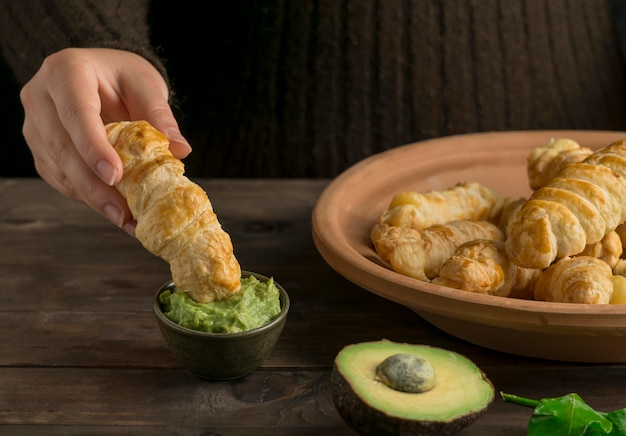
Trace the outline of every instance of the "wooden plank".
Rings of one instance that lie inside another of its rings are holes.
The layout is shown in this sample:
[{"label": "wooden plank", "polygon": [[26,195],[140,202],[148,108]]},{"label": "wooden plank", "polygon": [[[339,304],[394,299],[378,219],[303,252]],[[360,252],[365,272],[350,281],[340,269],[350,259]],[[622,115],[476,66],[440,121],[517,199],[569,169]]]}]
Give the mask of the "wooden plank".
[{"label": "wooden plank", "polygon": [[[109,312],[69,311],[12,312],[1,311],[0,316],[0,331],[13,332],[2,339],[3,351],[0,355],[0,366],[74,367],[167,368],[178,367],[161,336],[154,316],[150,311],[140,312]],[[315,369],[330,369],[336,354],[344,346],[351,343],[382,339],[377,326],[386,325],[384,338],[401,342],[430,343],[435,329],[408,312],[398,312],[370,314],[316,311],[307,313],[295,312],[289,315],[282,334],[273,352],[265,362],[264,367]],[[440,338],[436,344],[458,348],[464,343],[449,337],[450,343],[443,343]],[[365,315],[368,319],[367,323],[362,322]],[[25,328],[14,328],[19,325]]]},{"label": "wooden plank", "polygon": [[[410,310],[357,287],[330,268],[319,255],[311,239],[311,213],[316,200],[328,181],[202,180],[221,221],[232,237],[242,267],[274,277],[288,290],[293,305],[278,344],[259,371],[243,379],[227,382],[212,382],[197,378],[180,366],[167,349],[152,314],[152,300],[158,288],[170,278],[166,263],[147,252],[140,244],[87,207],[63,197],[39,180],[0,179],[0,275],[3,279],[0,330],[5,332],[0,340],[0,433],[20,435],[38,433],[87,434],[143,434],[316,435],[320,434],[353,435],[335,411],[330,398],[329,373],[336,353],[347,344],[379,339],[427,344],[457,351],[473,360],[489,376],[497,390],[534,398],[551,397],[577,391],[591,406],[607,412],[626,405],[616,403],[626,389],[626,365],[591,365],[544,361],[497,352],[459,340],[436,329]],[[532,410],[504,403],[498,396],[485,416],[460,435],[523,435]]]},{"label": "wooden plank", "polygon": [[220,382],[202,380],[182,370],[148,370],[0,368],[0,422],[5,424],[106,425],[186,426],[191,425],[213,425],[234,426],[243,421],[265,427],[328,425],[339,425],[334,408],[327,396],[321,394],[327,381],[327,375],[322,372],[259,372],[238,381]]},{"label": "wooden plank", "polygon": [[[264,435],[268,428],[284,434],[295,429],[337,430],[341,434],[350,434],[335,410],[330,397],[329,374],[325,371],[260,371],[240,380],[225,382],[208,381],[197,378],[182,370],[139,370],[64,368],[51,369],[31,368],[0,368],[0,423],[7,425],[50,425],[60,428],[66,426],[119,426],[123,428],[143,427],[186,428],[211,428],[227,434],[255,430]],[[557,396],[575,388],[594,408],[607,411],[621,406],[610,399],[619,397],[626,387],[626,369],[616,366],[608,367],[603,371],[582,371],[578,365],[537,372],[530,380],[526,368],[490,368],[495,387],[508,392],[537,397]],[[522,434],[532,410],[506,403],[497,396],[486,414],[477,422],[462,433],[467,435],[498,434]],[[604,383],[607,376],[616,381],[611,386]]]}]

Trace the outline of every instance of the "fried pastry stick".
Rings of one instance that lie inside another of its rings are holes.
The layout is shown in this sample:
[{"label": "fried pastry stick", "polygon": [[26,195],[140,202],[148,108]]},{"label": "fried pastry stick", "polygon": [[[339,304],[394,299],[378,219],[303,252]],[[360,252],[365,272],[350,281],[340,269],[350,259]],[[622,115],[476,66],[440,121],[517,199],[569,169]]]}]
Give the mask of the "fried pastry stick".
[{"label": "fried pastry stick", "polygon": [[466,242],[476,239],[486,239],[503,240],[503,232],[495,225],[485,221],[477,221],[457,220],[441,225],[430,226],[421,232],[408,227],[391,226],[384,223],[377,223],[372,229],[370,236],[375,249],[382,260],[389,263],[394,271],[426,282],[439,275],[439,268],[454,252],[457,247]]},{"label": "fried pastry stick", "polygon": [[519,298],[532,299],[534,285],[542,270],[519,267],[510,261],[506,255],[503,241],[493,240],[482,240],[478,239],[464,243],[457,248],[454,253],[440,268],[439,277],[433,278],[432,283],[476,293],[505,297],[509,296]]},{"label": "fried pastry stick", "polygon": [[575,256],[588,256],[595,257],[603,261],[613,268],[617,265],[623,252],[622,240],[616,231],[611,231],[600,241],[594,244],[587,245],[583,251]]},{"label": "fried pastry stick", "polygon": [[622,223],[616,228],[615,232],[618,236],[620,240],[622,247],[622,251],[616,263],[612,266],[614,275],[626,276],[626,254],[623,249],[624,246],[626,246],[626,223]]},{"label": "fried pastry stick", "polygon": [[577,256],[575,257],[565,257],[557,261],[544,271],[538,279],[535,285],[534,295],[536,300],[555,302],[592,304],[609,304],[613,294],[612,270],[606,262],[591,256]]},{"label": "fried pastry stick", "polygon": [[518,208],[528,199],[521,197],[516,198],[514,197],[505,197],[503,204],[498,220],[494,223],[504,232],[506,238],[506,233],[509,221]]},{"label": "fried pastry stick", "polygon": [[592,150],[586,147],[582,147],[576,142],[567,138],[560,138],[556,139],[552,139],[547,145],[534,148],[528,156],[527,161],[527,172],[530,188],[536,190],[544,186],[557,175],[561,168],[566,164],[570,162],[580,162],[592,154]]},{"label": "fried pastry stick", "polygon": [[622,224],[618,225],[615,231],[619,237],[622,244],[622,246],[626,246],[626,223],[620,223]]},{"label": "fried pastry stick", "polygon": [[399,192],[393,196],[389,205],[378,221],[391,226],[408,227],[420,231],[433,225],[444,224],[451,221],[464,220],[472,220],[477,221],[481,220],[492,221],[498,216],[502,208],[503,200],[497,192],[477,182],[463,182],[442,191],[431,191],[423,193],[412,191]]},{"label": "fried pastry stick", "polygon": [[577,254],[584,250],[587,245],[596,243],[626,219],[626,148],[623,140],[596,151],[582,162],[566,164],[548,184],[534,192],[529,199],[518,208],[509,221],[505,246],[508,256],[519,266],[530,268],[547,268],[556,259]]},{"label": "fried pastry stick", "polygon": [[[544,270],[538,269],[522,268],[512,263],[506,254],[503,242],[494,240],[474,240],[463,244],[456,249],[454,253],[440,268],[439,277],[433,278],[432,283],[476,293],[527,299],[534,299],[534,287],[537,280]],[[622,250],[621,242],[617,233],[613,231],[606,235],[600,242],[587,246],[578,256],[587,256],[594,257],[604,262],[611,268],[617,264]]]},{"label": "fried pastry stick", "polygon": [[207,194],[201,187],[184,176],[184,164],[170,153],[168,139],[145,121],[112,123],[105,126],[109,141],[117,151],[123,163],[123,177],[116,187],[125,198],[136,222],[136,237],[149,252],[169,262],[173,283],[197,302],[207,302],[226,298],[239,291],[241,271],[240,266],[234,255],[230,237],[221,227]]}]

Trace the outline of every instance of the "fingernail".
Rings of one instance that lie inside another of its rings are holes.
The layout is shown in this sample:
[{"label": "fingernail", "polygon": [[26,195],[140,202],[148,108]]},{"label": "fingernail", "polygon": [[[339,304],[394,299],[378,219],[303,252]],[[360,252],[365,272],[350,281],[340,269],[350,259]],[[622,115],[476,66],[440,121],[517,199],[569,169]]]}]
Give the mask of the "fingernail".
[{"label": "fingernail", "polygon": [[123,225],[122,228],[126,233],[133,237],[136,237],[135,230],[136,225],[136,221],[132,220]]},{"label": "fingernail", "polygon": [[104,213],[107,218],[114,224],[118,227],[122,227],[124,223],[124,214],[121,208],[115,205],[111,204],[104,205]]},{"label": "fingernail", "polygon": [[103,182],[110,186],[113,186],[116,180],[116,171],[113,165],[108,162],[109,161],[101,160],[97,164],[97,171],[99,176]]},{"label": "fingernail", "polygon": [[170,140],[185,144],[188,148],[189,153],[191,151],[191,147],[187,140],[185,139],[179,131],[172,129],[167,132],[167,135]]}]

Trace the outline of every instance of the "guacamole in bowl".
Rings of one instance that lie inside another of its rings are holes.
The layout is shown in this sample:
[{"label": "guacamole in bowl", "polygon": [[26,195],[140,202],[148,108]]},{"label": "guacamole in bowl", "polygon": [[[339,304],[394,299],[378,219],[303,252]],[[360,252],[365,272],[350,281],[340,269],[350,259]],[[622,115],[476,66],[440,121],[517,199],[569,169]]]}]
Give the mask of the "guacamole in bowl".
[{"label": "guacamole in bowl", "polygon": [[263,281],[252,275],[241,279],[241,290],[236,294],[226,299],[205,303],[197,303],[184,292],[176,288],[166,290],[158,296],[163,313],[166,317],[180,326],[195,330],[211,333],[235,333],[254,329],[265,325],[277,316],[281,310],[279,289],[275,285],[273,278]]},{"label": "guacamole in bowl", "polygon": [[242,290],[235,295],[224,300],[207,303],[197,303],[175,287],[172,281],[162,286],[157,292],[153,301],[153,308],[159,328],[168,347],[183,366],[195,375],[203,378],[222,380],[238,378],[254,372],[270,354],[282,332],[290,306],[290,301],[287,293],[283,287],[272,279],[256,273],[242,271]]}]

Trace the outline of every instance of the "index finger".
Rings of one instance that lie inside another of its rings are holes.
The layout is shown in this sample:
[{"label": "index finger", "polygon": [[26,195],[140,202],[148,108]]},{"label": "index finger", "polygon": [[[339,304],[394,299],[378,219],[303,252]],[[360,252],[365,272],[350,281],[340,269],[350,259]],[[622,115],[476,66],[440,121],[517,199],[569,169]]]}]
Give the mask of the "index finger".
[{"label": "index finger", "polygon": [[101,115],[101,102],[98,87],[98,82],[94,73],[88,69],[84,69],[80,75],[72,72],[65,75],[60,84],[49,91],[56,108],[60,120],[70,137],[76,149],[89,168],[96,173],[103,182],[111,187],[121,179],[123,171],[122,163],[117,153],[108,141]]}]

